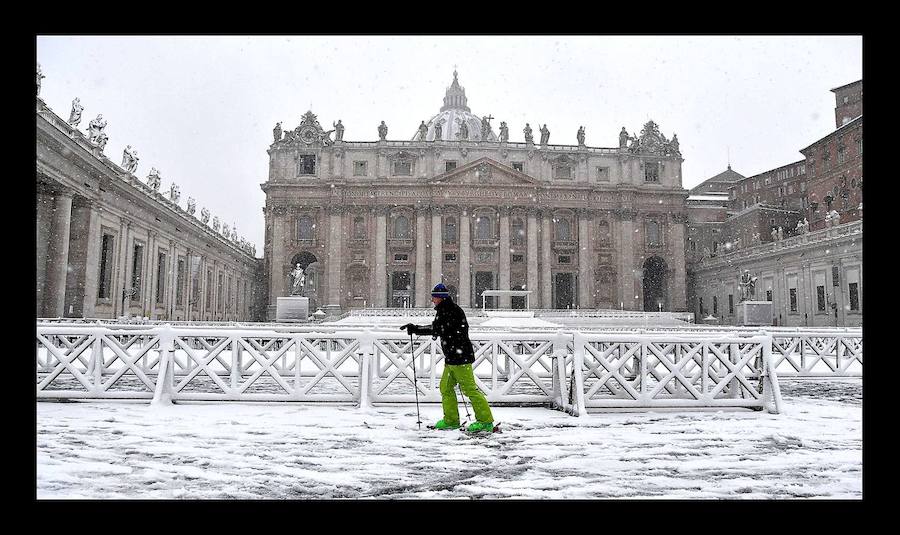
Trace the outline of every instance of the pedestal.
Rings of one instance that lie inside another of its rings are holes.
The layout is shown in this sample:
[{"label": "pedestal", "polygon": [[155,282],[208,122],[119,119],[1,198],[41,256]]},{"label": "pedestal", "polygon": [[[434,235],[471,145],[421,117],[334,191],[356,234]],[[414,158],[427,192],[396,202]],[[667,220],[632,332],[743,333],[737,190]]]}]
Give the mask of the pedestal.
[{"label": "pedestal", "polygon": [[768,326],[772,325],[773,317],[773,302],[769,301],[743,301],[738,304],[737,311],[737,324],[740,326]]},{"label": "pedestal", "polygon": [[304,322],[308,321],[309,311],[309,300],[307,297],[293,296],[288,297],[277,297],[276,314],[276,321],[281,322]]}]

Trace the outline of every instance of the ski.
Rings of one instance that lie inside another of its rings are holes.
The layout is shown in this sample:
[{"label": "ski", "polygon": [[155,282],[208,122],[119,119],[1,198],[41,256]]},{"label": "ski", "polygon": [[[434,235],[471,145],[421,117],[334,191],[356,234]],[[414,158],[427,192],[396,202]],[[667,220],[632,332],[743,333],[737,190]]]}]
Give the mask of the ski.
[{"label": "ski", "polygon": [[469,432],[464,426],[459,429],[465,434],[469,436],[486,436],[495,433],[502,433],[500,426],[502,422],[497,422],[494,426],[491,433],[486,433],[482,431],[474,432]]},{"label": "ski", "polygon": [[[464,430],[466,425],[468,422],[469,421],[466,421],[462,422],[459,428],[460,429]],[[435,426],[433,425],[427,425],[426,427],[431,430],[437,430]]]}]

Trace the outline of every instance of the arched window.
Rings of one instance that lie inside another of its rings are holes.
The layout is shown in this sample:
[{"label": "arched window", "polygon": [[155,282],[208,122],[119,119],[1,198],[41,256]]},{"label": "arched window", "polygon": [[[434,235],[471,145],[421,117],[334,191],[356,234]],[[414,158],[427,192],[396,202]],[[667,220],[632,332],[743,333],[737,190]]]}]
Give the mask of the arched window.
[{"label": "arched window", "polygon": [[393,238],[402,239],[409,239],[409,221],[406,217],[402,215],[397,215],[394,220],[393,233]]},{"label": "arched window", "polygon": [[513,243],[520,243],[524,242],[526,238],[525,227],[523,220],[519,217],[515,217],[512,221],[511,226],[511,234],[510,238]]},{"label": "arched window", "polygon": [[558,218],[556,224],[556,239],[560,241],[568,241],[572,239],[570,222],[564,218]]},{"label": "arched window", "polygon": [[598,225],[598,238],[601,243],[608,243],[611,241],[611,237],[609,224],[606,220],[601,220]]},{"label": "arched window", "polygon": [[660,237],[659,224],[654,221],[649,221],[647,224],[647,241],[648,245],[653,245],[653,246],[661,244]]},{"label": "arched window", "polygon": [[450,216],[445,218],[443,238],[444,243],[453,244],[457,242],[457,225],[455,217]]},{"label": "arched window", "polygon": [[365,221],[363,217],[355,217],[353,223],[353,237],[356,239],[366,239],[366,232]]},{"label": "arched window", "polygon": [[476,239],[493,239],[492,226],[492,221],[490,216],[482,215],[476,218]]},{"label": "arched window", "polygon": [[305,240],[309,240],[314,239],[314,226],[313,222],[311,218],[307,216],[301,216],[298,220],[298,239]]}]

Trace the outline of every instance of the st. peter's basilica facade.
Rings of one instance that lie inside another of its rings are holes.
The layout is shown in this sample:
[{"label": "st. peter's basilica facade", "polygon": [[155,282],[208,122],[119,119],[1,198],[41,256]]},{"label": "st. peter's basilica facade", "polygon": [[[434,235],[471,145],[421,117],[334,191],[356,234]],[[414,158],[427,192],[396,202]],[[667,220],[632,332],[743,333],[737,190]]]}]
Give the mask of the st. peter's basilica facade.
[{"label": "st. peter's basilica facade", "polygon": [[[377,126],[380,140],[372,142],[345,141],[340,120],[326,132],[310,110],[295,129],[283,131],[278,123],[271,146],[268,181],[261,185],[266,197],[265,267],[269,283],[268,318],[274,318],[276,298],[290,294],[290,273],[298,263],[307,276],[302,294],[310,298],[310,307],[335,314],[361,307],[428,307],[430,287],[442,281],[462,307],[481,307],[484,289],[531,290],[530,308],[621,308],[627,310],[686,311],[684,238],[687,190],[683,189],[677,136],[667,139],[652,120],[632,136],[622,127],[617,148],[590,147],[584,144],[584,129],[578,130],[578,145],[551,145],[546,125],[525,125],[525,142],[509,142],[509,127],[502,121],[496,134],[489,118],[472,115],[455,73],[439,113],[421,125],[411,141],[389,140],[386,122]],[[524,308],[525,298],[488,298],[487,307]],[[532,139],[531,127],[541,139]]]}]

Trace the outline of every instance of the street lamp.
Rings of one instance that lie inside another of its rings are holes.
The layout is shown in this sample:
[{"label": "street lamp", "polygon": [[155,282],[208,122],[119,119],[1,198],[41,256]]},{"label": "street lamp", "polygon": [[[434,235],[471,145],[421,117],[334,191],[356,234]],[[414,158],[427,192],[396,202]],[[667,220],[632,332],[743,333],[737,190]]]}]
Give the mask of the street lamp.
[{"label": "street lamp", "polygon": [[132,287],[127,289],[123,287],[122,293],[123,291],[122,300],[122,308],[124,316],[127,318],[131,315],[125,305],[126,298],[130,298],[134,297],[137,293],[137,287]]}]

